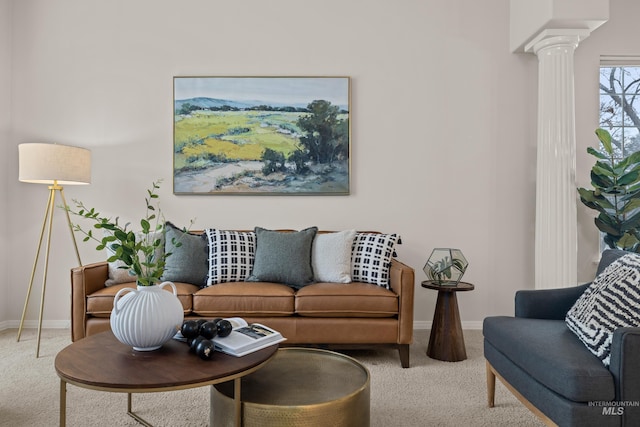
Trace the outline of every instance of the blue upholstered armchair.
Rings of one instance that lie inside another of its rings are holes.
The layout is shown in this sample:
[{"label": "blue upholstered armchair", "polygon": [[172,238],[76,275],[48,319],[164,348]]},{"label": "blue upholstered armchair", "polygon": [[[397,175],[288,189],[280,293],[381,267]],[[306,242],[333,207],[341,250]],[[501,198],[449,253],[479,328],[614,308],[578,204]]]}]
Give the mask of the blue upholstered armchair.
[{"label": "blue upholstered armchair", "polygon": [[[620,328],[615,330],[611,347],[610,367],[606,367],[567,327],[564,319],[570,308],[589,285],[558,289],[520,291],[515,294],[515,317],[499,316],[485,318],[483,327],[484,341],[484,352],[487,364],[488,405],[494,407],[495,377],[499,378],[512,393],[548,425],[569,426],[640,426],[640,328]],[[626,253],[618,250],[606,250],[597,270],[599,274],[612,262]]]}]

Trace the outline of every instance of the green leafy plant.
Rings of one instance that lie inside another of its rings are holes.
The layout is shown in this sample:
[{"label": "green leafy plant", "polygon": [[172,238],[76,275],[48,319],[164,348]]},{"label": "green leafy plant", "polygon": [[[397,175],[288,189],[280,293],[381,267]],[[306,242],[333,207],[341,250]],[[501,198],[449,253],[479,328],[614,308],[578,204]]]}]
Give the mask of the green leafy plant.
[{"label": "green leafy plant", "polygon": [[590,147],[586,150],[598,159],[591,170],[591,182],[593,189],[578,188],[580,199],[584,205],[599,212],[595,220],[596,227],[605,234],[604,241],[610,248],[616,248],[640,253],[640,152],[635,152],[628,156],[618,159],[614,154],[611,135],[606,130],[598,128],[595,132],[603,148],[599,150]]},{"label": "green leafy plant", "polygon": [[[139,222],[141,231],[135,232],[129,229],[130,223],[120,225],[118,216],[114,219],[103,217],[96,209],[87,207],[81,202],[73,200],[77,210],[67,207],[67,209],[71,214],[82,217],[94,222],[93,228],[103,232],[102,237],[95,237],[93,229],[84,230],[80,224],[73,224],[73,230],[84,235],[83,242],[94,241],[100,243],[96,246],[96,250],[101,251],[108,247],[113,251],[113,255],[108,258],[108,262],[122,261],[123,266],[119,268],[126,268],[132,276],[137,276],[137,284],[143,286],[152,286],[160,281],[165,269],[166,261],[172,252],[166,252],[164,246],[164,237],[165,222],[159,207],[157,191],[160,187],[161,180],[157,180],[152,184],[152,188],[147,190],[147,197],[145,197],[146,211],[145,215]],[[180,247],[181,243],[176,239],[172,239],[173,247]]]}]

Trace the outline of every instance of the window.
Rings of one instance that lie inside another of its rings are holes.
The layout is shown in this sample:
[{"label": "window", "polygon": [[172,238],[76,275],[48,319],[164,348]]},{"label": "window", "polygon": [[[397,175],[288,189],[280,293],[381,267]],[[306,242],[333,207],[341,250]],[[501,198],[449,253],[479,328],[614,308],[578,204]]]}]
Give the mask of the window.
[{"label": "window", "polygon": [[[623,58],[601,58],[599,86],[600,110],[599,127],[607,130],[611,134],[614,156],[622,158],[640,150],[640,58],[623,57]],[[607,237],[605,233],[600,233],[600,246],[601,252],[610,246],[605,241]],[[616,239],[615,245],[619,247],[632,248],[632,244],[639,240],[637,234],[633,233],[635,240],[631,242],[627,241],[621,246]],[[629,216],[636,211],[628,212]]]},{"label": "window", "polygon": [[627,58],[627,62],[636,63],[632,65],[616,65],[610,64],[611,60],[603,60],[600,69],[600,117],[599,126],[611,133],[615,153],[621,157],[628,155],[633,152],[640,151],[640,60],[633,61]]}]

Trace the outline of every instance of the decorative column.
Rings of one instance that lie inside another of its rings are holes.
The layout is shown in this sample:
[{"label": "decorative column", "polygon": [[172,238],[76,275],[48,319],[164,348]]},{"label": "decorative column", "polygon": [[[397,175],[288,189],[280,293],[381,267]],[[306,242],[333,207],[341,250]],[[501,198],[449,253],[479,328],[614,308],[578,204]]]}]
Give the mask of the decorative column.
[{"label": "decorative column", "polygon": [[577,282],[577,214],[575,116],[574,93],[574,52],[584,34],[562,30],[554,32],[544,32],[524,49],[535,53],[538,58],[538,104],[536,210],[535,253],[535,285],[537,289],[575,286]]}]

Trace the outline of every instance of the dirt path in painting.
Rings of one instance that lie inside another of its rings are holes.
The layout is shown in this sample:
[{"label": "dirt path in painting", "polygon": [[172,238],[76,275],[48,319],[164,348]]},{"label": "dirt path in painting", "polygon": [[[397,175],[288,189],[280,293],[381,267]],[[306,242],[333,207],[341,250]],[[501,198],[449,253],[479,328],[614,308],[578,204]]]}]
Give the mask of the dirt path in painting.
[{"label": "dirt path in painting", "polygon": [[[348,182],[349,173],[347,162],[339,163],[329,169],[325,166],[311,166],[311,171],[303,175],[295,175],[279,172],[264,176],[262,172],[263,162],[257,161],[241,161],[234,163],[224,164],[197,171],[182,172],[174,177],[174,193],[208,194],[213,192],[220,193],[314,193],[336,193],[347,194],[349,189]],[[233,178],[224,182],[222,186],[218,185],[219,179]]]},{"label": "dirt path in painting", "polygon": [[174,181],[174,192],[179,193],[209,193],[214,191],[217,181],[221,178],[228,178],[239,174],[244,171],[259,171],[263,168],[263,163],[259,161],[240,161],[240,162],[224,164],[202,170],[194,171],[182,172],[175,176]]}]

